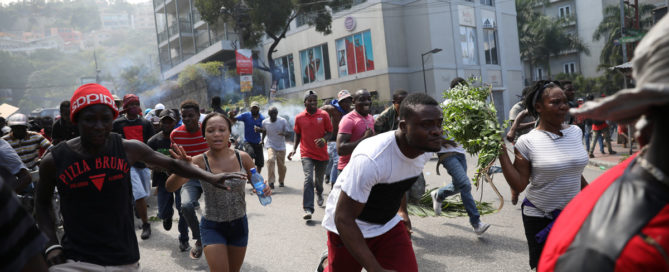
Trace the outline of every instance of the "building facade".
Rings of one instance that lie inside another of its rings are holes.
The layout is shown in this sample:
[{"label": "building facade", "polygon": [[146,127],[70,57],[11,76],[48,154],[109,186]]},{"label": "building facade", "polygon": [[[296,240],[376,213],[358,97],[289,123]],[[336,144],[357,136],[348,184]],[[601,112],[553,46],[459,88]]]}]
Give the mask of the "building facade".
[{"label": "building facade", "polygon": [[[355,1],[354,7],[333,13],[332,33],[328,35],[320,34],[298,17],[292,24],[285,39],[280,42],[273,56],[276,65],[279,69],[277,87],[279,96],[297,96],[307,89],[317,90],[320,98],[333,98],[340,89],[354,90],[365,88],[373,92],[380,101],[389,101],[394,90],[402,89],[412,92],[425,92],[441,101],[443,91],[449,89],[450,81],[456,77],[480,77],[485,84],[491,84],[499,120],[505,119],[510,107],[517,101],[523,85],[523,72],[520,60],[515,5],[514,1],[475,0],[471,1],[458,0],[442,1],[429,0],[417,1],[382,0]],[[265,41],[263,49],[266,53],[272,41]]]},{"label": "building facade", "polygon": [[215,25],[211,25],[203,21],[192,0],[153,0],[154,18],[156,29],[161,72],[164,79],[174,79],[186,66],[208,61],[225,61],[234,60],[234,48],[236,48],[234,41],[238,40],[236,34],[224,23],[219,23]]}]

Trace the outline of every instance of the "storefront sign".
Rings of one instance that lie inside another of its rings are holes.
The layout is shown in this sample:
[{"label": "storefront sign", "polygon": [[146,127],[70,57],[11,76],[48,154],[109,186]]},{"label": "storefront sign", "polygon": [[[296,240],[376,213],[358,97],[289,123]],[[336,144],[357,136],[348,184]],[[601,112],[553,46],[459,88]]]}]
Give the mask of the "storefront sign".
[{"label": "storefront sign", "polygon": [[252,51],[249,49],[238,49],[240,50],[236,50],[236,66],[237,74],[240,75],[248,75],[252,74],[253,70]]},{"label": "storefront sign", "polygon": [[463,26],[467,26],[474,27],[476,26],[475,15],[475,11],[473,7],[469,6],[460,5],[458,6],[459,20],[459,24]]},{"label": "storefront sign", "polygon": [[346,17],[344,22],[345,28],[347,31],[351,32],[354,30],[355,30],[356,25],[356,21],[353,17],[349,16],[347,17]]},{"label": "storefront sign", "polygon": [[250,92],[253,86],[252,77],[252,75],[241,75],[240,78],[240,91],[243,92]]}]

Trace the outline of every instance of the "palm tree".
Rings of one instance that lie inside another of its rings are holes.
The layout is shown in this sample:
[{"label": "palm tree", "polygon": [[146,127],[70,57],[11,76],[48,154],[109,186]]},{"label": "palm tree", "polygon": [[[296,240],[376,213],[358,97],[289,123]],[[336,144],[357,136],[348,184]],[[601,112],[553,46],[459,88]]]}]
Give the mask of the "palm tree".
[{"label": "palm tree", "polygon": [[577,36],[566,31],[565,27],[571,18],[561,19],[548,16],[539,13],[535,8],[547,5],[548,0],[516,0],[517,16],[521,58],[529,62],[531,71],[534,65],[541,64],[547,67],[549,78],[552,74],[551,73],[549,62],[551,56],[556,56],[569,51],[575,50],[589,54],[589,50],[585,45]]},{"label": "palm tree", "polygon": [[[604,69],[622,63],[622,52],[620,44],[615,40],[619,40],[621,35],[620,26],[620,10],[618,6],[612,5],[606,7],[604,10],[604,16],[602,21],[598,26],[593,35],[593,40],[597,41],[603,38],[606,39],[600,57],[600,64],[598,69]],[[655,7],[649,4],[640,4],[639,9],[640,24],[641,32],[645,33],[652,25],[653,20],[652,15],[652,11]],[[625,9],[626,17],[633,17],[634,13],[633,9],[629,7]],[[632,29],[631,21],[626,21],[625,29]],[[632,59],[630,55],[628,59]]]}]

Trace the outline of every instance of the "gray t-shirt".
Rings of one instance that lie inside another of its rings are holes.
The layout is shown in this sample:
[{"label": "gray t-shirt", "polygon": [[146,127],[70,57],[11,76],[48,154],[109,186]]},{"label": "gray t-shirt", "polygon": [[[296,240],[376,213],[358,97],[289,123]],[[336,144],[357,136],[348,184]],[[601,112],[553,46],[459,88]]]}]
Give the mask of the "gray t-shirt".
[{"label": "gray t-shirt", "polygon": [[27,169],[18,155],[8,142],[0,138],[0,176],[5,182],[11,186],[16,179],[14,176],[23,168]]},{"label": "gray t-shirt", "polygon": [[270,118],[267,118],[262,121],[262,127],[266,130],[265,147],[267,148],[271,148],[276,151],[286,151],[285,141],[285,137],[278,134],[282,132],[284,133],[292,131],[287,122],[283,117],[277,117],[277,119],[275,122],[271,122]]},{"label": "gray t-shirt", "polygon": [[[521,112],[527,108],[521,103],[523,102],[517,102],[511,109],[509,113],[509,119],[512,123],[520,113]],[[517,140],[520,136],[525,134],[532,130],[534,128],[532,127],[527,127],[529,128],[522,129],[518,129],[516,132],[515,140]],[[527,114],[524,118],[520,120],[521,125],[523,123],[533,122],[536,120],[531,115]]]}]

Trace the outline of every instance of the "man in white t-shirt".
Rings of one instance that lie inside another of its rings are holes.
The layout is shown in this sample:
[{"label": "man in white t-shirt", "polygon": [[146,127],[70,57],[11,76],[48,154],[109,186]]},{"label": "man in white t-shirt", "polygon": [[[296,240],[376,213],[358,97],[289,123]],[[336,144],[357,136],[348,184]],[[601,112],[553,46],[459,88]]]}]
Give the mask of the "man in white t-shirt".
[{"label": "man in white t-shirt", "polygon": [[368,271],[418,271],[417,264],[409,235],[411,225],[406,206],[407,202],[406,193],[421,173],[424,166],[434,152],[439,151],[442,143],[442,113],[437,102],[431,97],[421,93],[413,93],[405,98],[400,107],[400,116],[399,129],[374,136],[361,142],[354,151],[348,165],[341,174],[327,200],[326,213],[322,225],[328,232],[328,265],[325,271],[360,271],[363,267]]},{"label": "man in white t-shirt", "polygon": [[268,163],[268,181],[270,188],[274,189],[275,176],[274,169],[275,161],[278,168],[279,182],[279,187],[284,187],[284,180],[286,172],[285,160],[286,154],[285,137],[290,130],[290,127],[287,121],[283,118],[278,116],[278,109],[275,107],[271,107],[268,111],[269,119],[264,119],[262,122],[262,126],[259,130],[262,134],[262,138],[261,143],[265,143],[268,155],[267,165]]}]

